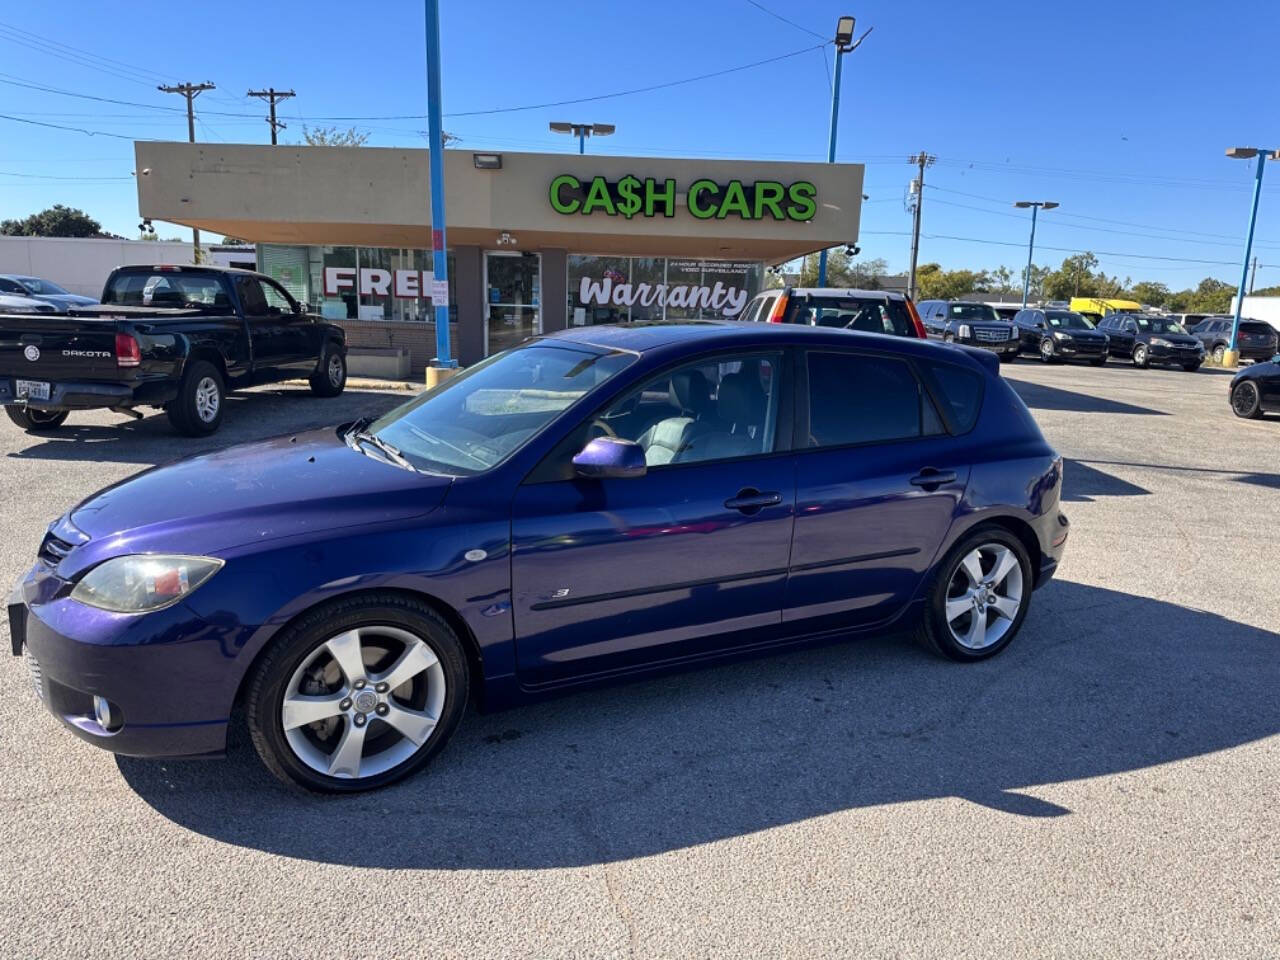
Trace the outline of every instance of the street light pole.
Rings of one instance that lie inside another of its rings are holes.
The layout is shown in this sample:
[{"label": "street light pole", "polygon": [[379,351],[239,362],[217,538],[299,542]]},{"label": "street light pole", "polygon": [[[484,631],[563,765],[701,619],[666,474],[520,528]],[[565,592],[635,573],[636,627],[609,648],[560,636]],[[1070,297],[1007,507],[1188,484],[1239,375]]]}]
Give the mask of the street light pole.
[{"label": "street light pole", "polygon": [[433,281],[430,293],[433,304],[436,328],[436,354],[427,373],[427,385],[432,386],[449,377],[457,365],[451,354],[449,318],[449,304],[442,122],[442,101],[439,36],[439,0],[425,0],[425,21],[427,73],[431,243],[433,262]]},{"label": "street light pole", "polygon": [[[834,42],[836,50],[830,114],[829,132],[828,163],[835,162],[842,65],[843,55],[855,49],[870,32],[870,27],[856,42],[852,41],[856,18],[849,16],[842,16],[838,20]],[[824,287],[826,282],[828,251],[823,247],[819,257],[817,286]]]},{"label": "street light pole", "polygon": [[1022,299],[1022,308],[1026,309],[1029,291],[1029,284],[1032,267],[1035,233],[1038,210],[1042,208],[1048,210],[1058,207],[1060,203],[1049,201],[1017,201],[1014,205],[1019,208],[1025,208],[1029,207],[1033,210],[1032,217],[1027,267],[1024,276],[1024,287]]},{"label": "street light pole", "polygon": [[1224,367],[1235,367],[1239,362],[1238,339],[1242,309],[1248,277],[1252,244],[1254,236],[1264,171],[1267,156],[1270,152],[1275,158],[1280,159],[1280,151],[1273,151],[1266,149],[1241,147],[1227,149],[1226,156],[1238,159],[1250,159],[1256,155],[1255,181],[1241,276],[1236,298],[1230,342],[1222,362]]},{"label": "street light pole", "polygon": [[550,122],[549,129],[553,132],[572,135],[578,138],[580,156],[585,153],[585,139],[590,136],[605,136],[613,134],[616,130],[616,125],[602,123],[586,124],[563,122]]}]

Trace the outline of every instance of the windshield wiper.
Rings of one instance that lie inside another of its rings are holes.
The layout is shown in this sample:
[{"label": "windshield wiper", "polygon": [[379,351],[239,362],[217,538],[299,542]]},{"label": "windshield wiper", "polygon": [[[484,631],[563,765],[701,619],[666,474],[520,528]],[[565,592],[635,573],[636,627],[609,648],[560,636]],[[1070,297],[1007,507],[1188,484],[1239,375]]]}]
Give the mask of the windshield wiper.
[{"label": "windshield wiper", "polygon": [[354,422],[344,435],[344,440],[355,449],[359,449],[360,443],[367,443],[376,449],[395,465],[416,472],[420,472],[398,448],[367,430],[367,426],[371,419],[366,417]]}]

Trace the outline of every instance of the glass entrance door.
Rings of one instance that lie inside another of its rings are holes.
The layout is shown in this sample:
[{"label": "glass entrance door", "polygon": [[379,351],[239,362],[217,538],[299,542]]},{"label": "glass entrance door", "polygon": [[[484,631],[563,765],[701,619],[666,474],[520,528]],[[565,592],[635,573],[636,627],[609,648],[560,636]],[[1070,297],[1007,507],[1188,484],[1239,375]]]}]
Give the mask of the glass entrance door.
[{"label": "glass entrance door", "polygon": [[499,252],[485,252],[486,337],[486,356],[511,347],[528,337],[541,333],[541,259],[538,253]]}]

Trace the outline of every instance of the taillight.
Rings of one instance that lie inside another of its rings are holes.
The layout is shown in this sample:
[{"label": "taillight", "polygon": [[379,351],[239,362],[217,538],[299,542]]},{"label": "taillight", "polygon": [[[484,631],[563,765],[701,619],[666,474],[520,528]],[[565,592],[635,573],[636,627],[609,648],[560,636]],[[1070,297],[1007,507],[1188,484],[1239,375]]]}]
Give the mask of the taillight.
[{"label": "taillight", "polygon": [[772,323],[782,323],[787,307],[789,298],[788,294],[782,293],[775,302],[772,312],[768,318],[767,322]]},{"label": "taillight", "polygon": [[905,301],[912,324],[914,328],[915,336],[920,339],[927,339],[927,335],[921,319],[911,299],[906,298]]},{"label": "taillight", "polygon": [[115,350],[118,367],[134,367],[140,365],[141,357],[139,344],[132,335],[125,333],[116,333],[115,338]]}]

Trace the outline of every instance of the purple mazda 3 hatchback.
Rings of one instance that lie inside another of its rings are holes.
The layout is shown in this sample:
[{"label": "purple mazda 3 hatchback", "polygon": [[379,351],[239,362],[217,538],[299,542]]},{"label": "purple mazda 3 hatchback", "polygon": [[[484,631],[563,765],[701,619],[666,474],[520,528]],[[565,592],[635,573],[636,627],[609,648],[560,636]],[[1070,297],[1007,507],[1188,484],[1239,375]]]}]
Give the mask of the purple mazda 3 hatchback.
[{"label": "purple mazda 3 hatchback", "polygon": [[154,469],[96,493],[53,523],[8,604],[13,653],[27,658],[38,696],[77,736],[109,750],[143,757],[221,754],[232,718],[243,716],[262,761],[283,780],[339,793],[382,786],[419,769],[444,747],[472,697],[491,709],[563,690],[832,637],[908,626],[928,649],[960,662],[990,658],[1014,640],[1036,589],[1053,575],[1069,530],[1059,507],[1063,465],[989,355],[917,340],[783,325],[683,323],[580,328],[527,342],[479,364],[380,418],[236,447]]}]

